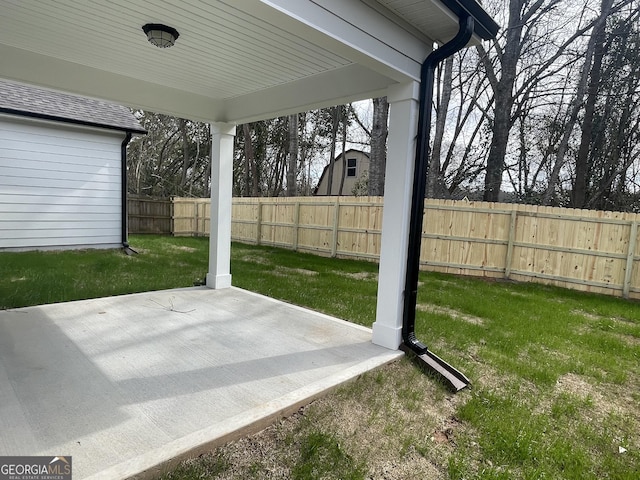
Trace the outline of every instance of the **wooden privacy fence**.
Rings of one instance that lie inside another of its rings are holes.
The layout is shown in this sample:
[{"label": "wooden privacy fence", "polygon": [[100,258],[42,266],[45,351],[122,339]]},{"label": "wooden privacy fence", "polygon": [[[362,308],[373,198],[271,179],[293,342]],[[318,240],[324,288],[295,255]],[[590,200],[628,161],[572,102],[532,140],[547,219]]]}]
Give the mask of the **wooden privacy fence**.
[{"label": "wooden privacy fence", "polygon": [[[450,273],[548,283],[574,289],[640,298],[640,248],[638,244],[638,226],[640,215],[627,213],[606,212],[523,205],[440,200],[427,200],[425,207],[421,262],[424,269]],[[232,239],[236,241],[276,246],[334,256],[379,259],[383,204],[381,197],[299,197],[295,198],[237,198],[233,201],[232,224]],[[209,228],[209,199],[174,198],[174,235],[207,235]]]},{"label": "wooden privacy fence", "polygon": [[208,236],[210,231],[210,206],[211,200],[208,198],[173,197],[173,234],[176,236]]},{"label": "wooden privacy fence", "polygon": [[172,217],[172,203],[170,199],[156,199],[129,195],[127,200],[128,226],[129,233],[139,233],[170,234],[173,232]]}]

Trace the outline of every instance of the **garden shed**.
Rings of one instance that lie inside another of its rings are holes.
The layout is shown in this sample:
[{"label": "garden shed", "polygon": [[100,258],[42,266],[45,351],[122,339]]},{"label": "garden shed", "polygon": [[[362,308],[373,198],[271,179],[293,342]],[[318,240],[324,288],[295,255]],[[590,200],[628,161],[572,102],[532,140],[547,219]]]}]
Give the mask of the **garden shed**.
[{"label": "garden shed", "polygon": [[[365,185],[368,177],[369,163],[370,158],[368,153],[360,150],[350,149],[345,152],[343,152],[334,159],[332,159],[333,169],[328,165],[324,168],[315,191],[315,195],[352,195],[355,188],[364,181]],[[333,172],[331,182],[329,180],[329,171]]]},{"label": "garden shed", "polygon": [[133,134],[145,133],[128,108],[123,106],[35,87],[14,82],[0,81],[0,250],[64,249],[77,248],[114,248],[126,243],[126,190],[123,183],[126,179],[126,145]]}]

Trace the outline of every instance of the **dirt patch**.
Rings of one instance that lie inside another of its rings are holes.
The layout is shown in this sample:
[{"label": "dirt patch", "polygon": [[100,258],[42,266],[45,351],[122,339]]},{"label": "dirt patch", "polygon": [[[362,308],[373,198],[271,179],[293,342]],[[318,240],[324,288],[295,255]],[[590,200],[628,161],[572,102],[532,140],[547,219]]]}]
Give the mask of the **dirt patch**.
[{"label": "dirt patch", "polygon": [[581,397],[593,396],[595,392],[595,387],[580,376],[572,373],[568,373],[559,378],[556,383],[556,390],[568,393]]},{"label": "dirt patch", "polygon": [[604,418],[610,414],[625,415],[629,415],[629,404],[627,403],[629,399],[625,396],[621,397],[611,395],[605,390],[606,386],[596,386],[590,383],[580,375],[569,373],[560,377],[556,383],[555,389],[558,394],[564,392],[574,395],[579,398],[590,401],[593,406],[593,417],[598,418]]},{"label": "dirt patch", "polygon": [[484,321],[482,318],[470,315],[465,314],[456,310],[451,309],[446,307],[439,306],[432,304],[418,304],[417,307],[418,310],[430,313],[441,314],[447,315],[454,319],[462,320],[469,323],[476,325],[484,325]]},{"label": "dirt patch", "polygon": [[[636,326],[637,322],[623,317],[609,317],[593,314],[579,310],[573,310],[571,313],[580,315],[593,322],[611,322],[602,324],[607,327],[607,330],[597,329],[598,333],[602,335],[608,335],[631,347],[635,347],[640,345],[640,338],[634,335],[626,333],[622,333],[615,330],[627,329],[629,324]],[[591,333],[597,328],[597,324],[590,324],[586,322],[578,327],[574,330],[579,334]]]},{"label": "dirt patch", "polygon": [[592,320],[601,320],[607,318],[602,316],[583,311],[584,310],[572,310],[570,313],[583,316],[587,319]]},{"label": "dirt patch", "polygon": [[455,432],[460,428],[460,424],[456,418],[450,418],[444,422],[442,427],[434,432],[431,438],[432,441],[439,444],[450,444],[455,445]]},{"label": "dirt patch", "polygon": [[371,272],[346,272],[334,270],[331,273],[345,277],[357,280],[378,280],[378,274]]},{"label": "dirt patch", "polygon": [[197,251],[197,249],[191,247],[185,246],[171,245],[170,248],[172,250],[184,251],[185,252],[192,253]]},{"label": "dirt patch", "polygon": [[249,263],[251,263],[263,265],[271,265],[272,263],[267,259],[263,257],[256,255],[243,255],[245,256],[241,256],[238,260]]},{"label": "dirt patch", "polygon": [[618,324],[637,325],[639,322],[635,320],[623,317],[611,317],[594,314],[581,310],[575,309],[570,312],[574,314],[580,315],[589,320],[595,321],[608,320]]},{"label": "dirt patch", "polygon": [[306,276],[317,276],[319,272],[310,270],[298,268],[291,268],[287,267],[277,266],[276,269],[276,273],[284,275],[291,274],[298,274]]},{"label": "dirt patch", "polygon": [[366,477],[369,480],[402,480],[411,478],[432,479],[436,480],[448,477],[434,465],[425,458],[419,454],[412,448],[409,453],[403,457],[401,461],[387,461],[370,469]]},{"label": "dirt patch", "polygon": [[640,346],[640,338],[633,336],[634,335],[622,334],[614,333],[613,336],[622,342],[628,345],[633,347]]},{"label": "dirt patch", "polygon": [[12,277],[11,279],[10,277],[10,282],[15,282],[26,281],[26,277]]}]

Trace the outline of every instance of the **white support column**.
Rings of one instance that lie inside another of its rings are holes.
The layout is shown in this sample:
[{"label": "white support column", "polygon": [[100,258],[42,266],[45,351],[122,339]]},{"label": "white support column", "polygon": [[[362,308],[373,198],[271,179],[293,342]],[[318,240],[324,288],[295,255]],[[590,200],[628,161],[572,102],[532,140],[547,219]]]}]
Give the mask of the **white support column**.
[{"label": "white support column", "polygon": [[212,123],[212,130],[211,205],[209,268],[206,278],[207,287],[215,289],[227,288],[231,286],[230,262],[231,246],[232,183],[233,173],[233,155],[235,131],[235,125],[226,123]]},{"label": "white support column", "polygon": [[390,107],[387,162],[386,167],[384,204],[376,320],[373,326],[373,343],[392,349],[398,349],[402,340],[402,319],[410,217],[415,150],[419,104],[419,82],[393,86],[388,89],[387,96]]}]

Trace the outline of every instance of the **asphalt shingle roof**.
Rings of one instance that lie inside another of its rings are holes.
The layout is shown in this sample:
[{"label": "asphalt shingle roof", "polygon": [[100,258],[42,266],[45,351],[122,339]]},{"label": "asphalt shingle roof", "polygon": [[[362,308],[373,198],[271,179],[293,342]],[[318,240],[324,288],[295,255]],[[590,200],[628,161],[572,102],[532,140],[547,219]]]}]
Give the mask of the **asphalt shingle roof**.
[{"label": "asphalt shingle roof", "polygon": [[29,116],[108,128],[139,133],[146,133],[137,120],[127,107],[96,100],[53,91],[43,89],[18,83],[0,80],[0,112]]}]

